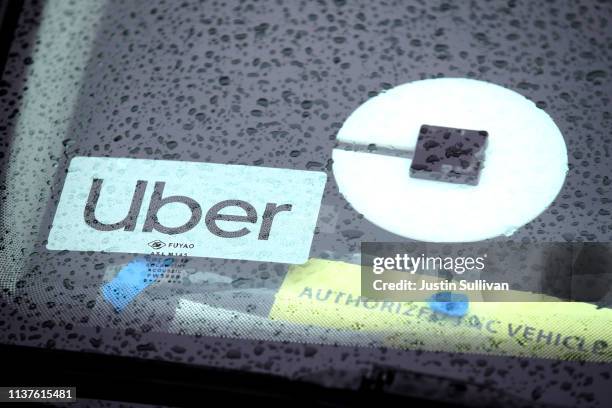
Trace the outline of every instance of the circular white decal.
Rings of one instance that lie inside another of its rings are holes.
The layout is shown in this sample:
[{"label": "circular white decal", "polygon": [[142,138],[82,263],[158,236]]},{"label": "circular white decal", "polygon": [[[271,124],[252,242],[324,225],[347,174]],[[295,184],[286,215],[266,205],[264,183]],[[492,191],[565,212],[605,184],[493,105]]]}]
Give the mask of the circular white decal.
[{"label": "circular white decal", "polygon": [[[340,191],[356,211],[381,228],[407,238],[432,242],[469,242],[510,234],[536,217],[550,205],[562,187],[567,170],[567,151],[563,137],[552,119],[532,102],[514,91],[483,81],[455,78],[418,81],[400,85],[369,100],[352,113],[340,129],[337,138],[341,145],[333,151],[333,171]],[[421,125],[488,131],[488,141],[478,184],[471,185],[421,179],[410,177],[411,157],[401,151],[414,151]],[[363,150],[343,147],[366,146]]]}]

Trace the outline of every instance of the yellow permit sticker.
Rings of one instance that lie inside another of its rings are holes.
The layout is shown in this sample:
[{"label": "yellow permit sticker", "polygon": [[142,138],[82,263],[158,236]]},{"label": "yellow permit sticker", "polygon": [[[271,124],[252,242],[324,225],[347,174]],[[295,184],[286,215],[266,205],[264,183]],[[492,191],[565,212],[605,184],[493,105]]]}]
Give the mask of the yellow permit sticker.
[{"label": "yellow permit sticker", "polygon": [[360,296],[360,266],[342,262],[318,259],[311,259],[306,264],[290,268],[279,291],[269,315],[270,319],[320,327],[342,329],[370,333],[377,338],[382,338],[385,345],[398,348],[453,352],[479,353],[601,362],[612,362],[612,310],[586,303],[559,301],[536,302],[528,299],[541,299],[541,295],[523,292],[522,302],[469,302],[466,313],[461,316],[453,316],[433,310],[426,301],[411,302],[369,301]]}]

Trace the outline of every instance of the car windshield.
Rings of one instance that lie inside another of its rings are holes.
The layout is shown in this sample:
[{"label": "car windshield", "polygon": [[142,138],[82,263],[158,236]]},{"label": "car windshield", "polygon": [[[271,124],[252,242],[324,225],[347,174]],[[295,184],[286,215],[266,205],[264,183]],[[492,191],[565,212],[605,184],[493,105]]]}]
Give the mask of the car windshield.
[{"label": "car windshield", "polygon": [[[387,393],[468,405],[601,406],[611,403],[608,387],[612,357],[611,190],[610,130],[611,4],[602,1],[556,2],[181,1],[50,1],[42,4],[31,0],[24,2],[0,83],[1,132],[0,271],[2,343],[151,359],[264,373],[328,387],[356,390],[367,378]],[[400,284],[407,293],[411,278],[426,289],[406,296],[396,295]],[[460,278],[479,283],[463,287]]]}]

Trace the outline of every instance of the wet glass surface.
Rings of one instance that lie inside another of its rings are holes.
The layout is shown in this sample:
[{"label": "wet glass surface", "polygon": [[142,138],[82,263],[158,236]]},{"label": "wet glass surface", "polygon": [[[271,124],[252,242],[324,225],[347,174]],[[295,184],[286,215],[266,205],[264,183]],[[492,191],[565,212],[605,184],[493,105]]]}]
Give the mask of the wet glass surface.
[{"label": "wet glass surface", "polygon": [[[382,369],[397,373],[387,392],[459,401],[476,406],[493,401],[502,405],[516,405],[516,401],[567,406],[607,406],[610,366],[550,359],[405,350],[366,330],[272,318],[278,293],[290,268],[289,264],[186,256],[179,246],[171,249],[151,240],[149,255],[89,251],[47,250],[47,239],[71,158],[82,156],[201,162],[326,172],[327,180],[309,258],[357,264],[361,241],[403,241],[399,237],[376,226],[352,209],[338,190],[332,171],[331,155],[338,129],[354,109],[377,94],[404,82],[437,77],[467,77],[496,83],[523,94],[553,118],[566,140],[570,168],[563,189],[551,207],[511,237],[522,242],[608,242],[612,239],[609,83],[612,34],[609,2],[399,2],[395,3],[270,1],[266,2],[49,2],[46,6],[30,0],[25,5],[0,88],[1,132],[0,283],[3,293],[0,320],[2,342],[101,352],[271,373],[335,387],[356,388],[364,375],[376,377]],[[593,284],[580,275],[556,290],[558,295]],[[540,279],[518,273],[513,279],[525,288],[539,289]],[[408,385],[420,374],[428,376],[417,389]]]}]

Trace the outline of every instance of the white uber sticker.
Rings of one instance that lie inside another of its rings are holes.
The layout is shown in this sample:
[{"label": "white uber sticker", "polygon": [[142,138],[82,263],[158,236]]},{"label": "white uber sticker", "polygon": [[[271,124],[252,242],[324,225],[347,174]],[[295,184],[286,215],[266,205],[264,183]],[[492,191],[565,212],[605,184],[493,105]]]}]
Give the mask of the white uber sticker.
[{"label": "white uber sticker", "polygon": [[333,149],[333,172],[340,191],[354,209],[377,226],[403,237],[430,242],[473,242],[504,235],[509,236],[546,210],[562,188],[568,168],[567,150],[563,136],[551,117],[532,102],[514,91],[487,82],[460,78],[439,78],[412,82],[400,85],[367,101],[355,110],[344,123],[337,136],[337,141],[351,145],[362,145],[399,151],[415,151],[421,125],[488,131],[488,144],[479,183],[475,186],[417,179],[410,176],[412,159],[408,157],[393,157],[379,153]]},{"label": "white uber sticker", "polygon": [[134,253],[149,253],[157,251],[194,256],[301,264],[307,262],[327,175],[321,172],[222,164],[115,158],[76,157],[71,161],[47,243],[47,249],[54,250],[96,251]]}]

